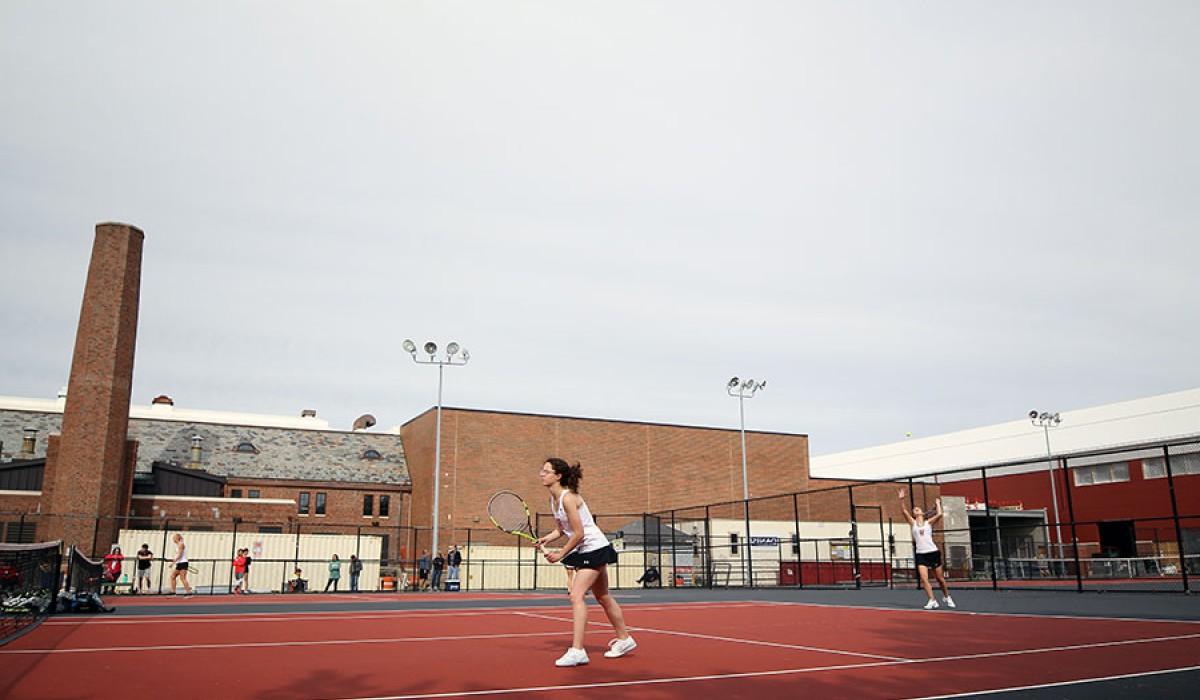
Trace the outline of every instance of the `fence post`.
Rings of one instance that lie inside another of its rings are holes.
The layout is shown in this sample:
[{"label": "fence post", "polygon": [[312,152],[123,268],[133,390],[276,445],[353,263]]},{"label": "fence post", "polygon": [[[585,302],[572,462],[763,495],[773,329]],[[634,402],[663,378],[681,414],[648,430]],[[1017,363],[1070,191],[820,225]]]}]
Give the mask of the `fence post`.
[{"label": "fence post", "polygon": [[711,527],[710,506],[705,505],[705,532],[704,541],[705,563],[705,575],[706,587],[710,589],[713,587],[712,582],[712,563],[711,538]]},{"label": "fence post", "polygon": [[[676,587],[677,566],[676,563],[677,552],[676,533],[676,513],[674,509],[671,510],[671,556],[672,560],[671,575],[671,582],[670,587]],[[661,565],[661,556],[660,563]]]},{"label": "fence post", "polygon": [[797,570],[796,583],[796,588],[803,588],[802,569],[802,563],[801,540],[798,510],[798,495],[794,491],[792,495],[793,505],[793,516],[795,531],[795,550]]},{"label": "fence post", "polygon": [[852,547],[853,567],[853,575],[855,584],[855,588],[861,590],[861,561],[859,549],[857,516],[853,492],[853,484],[848,487],[848,496],[850,511],[850,534]]},{"label": "fence post", "polygon": [[165,519],[163,521],[163,542],[162,547],[160,550],[160,558],[163,560],[160,566],[160,573],[158,587],[158,594],[162,594],[162,587],[166,561],[167,541],[169,520]]},{"label": "fence post", "polygon": [[468,528],[467,533],[467,551],[468,555],[466,561],[465,573],[466,575],[467,590],[470,591],[470,571],[471,559],[473,558],[472,545],[472,528]]},{"label": "fence post", "polygon": [[[231,561],[236,558],[238,526],[241,520],[236,517],[233,521],[233,525],[231,549]],[[234,574],[232,565],[229,570],[229,584],[231,593],[233,589],[233,576]]]},{"label": "fence post", "polygon": [[1068,516],[1070,519],[1070,529],[1076,574],[1077,592],[1083,592],[1082,579],[1082,569],[1079,554],[1077,530],[1076,529],[1076,518],[1073,509],[1073,499],[1071,486],[1070,482],[1072,481],[1069,470],[1067,468],[1067,459],[1062,459],[1064,482],[1064,490],[1067,496]]},{"label": "fence post", "polygon": [[985,519],[990,535],[988,539],[989,545],[989,553],[992,587],[993,591],[998,590],[998,583],[996,565],[996,539],[999,534],[993,527],[992,523],[987,474],[987,469],[981,469],[983,487],[984,503],[985,507],[984,511]]},{"label": "fence post", "polygon": [[1178,513],[1175,486],[1170,461],[1169,446],[1163,445],[1163,458],[1167,477],[1172,510],[1172,517],[1180,561],[1183,589],[1185,593],[1190,592],[1190,585],[1188,575],[1185,543],[1182,535],[1181,526]]}]

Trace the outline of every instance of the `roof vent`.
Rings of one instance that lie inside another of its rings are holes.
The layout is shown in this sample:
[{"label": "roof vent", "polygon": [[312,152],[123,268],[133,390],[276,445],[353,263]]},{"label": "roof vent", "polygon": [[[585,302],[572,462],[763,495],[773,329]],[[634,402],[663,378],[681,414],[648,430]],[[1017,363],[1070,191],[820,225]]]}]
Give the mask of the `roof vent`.
[{"label": "roof vent", "polygon": [[303,409],[301,413],[301,418],[317,418],[317,411],[314,409]]},{"label": "roof vent", "polygon": [[370,414],[364,414],[357,418],[352,425],[352,429],[356,431],[364,430],[373,426],[376,425],[376,420],[374,416]]},{"label": "roof vent", "polygon": [[152,405],[166,405],[173,406],[174,402],[172,398],[166,395],[157,395],[152,401]]}]

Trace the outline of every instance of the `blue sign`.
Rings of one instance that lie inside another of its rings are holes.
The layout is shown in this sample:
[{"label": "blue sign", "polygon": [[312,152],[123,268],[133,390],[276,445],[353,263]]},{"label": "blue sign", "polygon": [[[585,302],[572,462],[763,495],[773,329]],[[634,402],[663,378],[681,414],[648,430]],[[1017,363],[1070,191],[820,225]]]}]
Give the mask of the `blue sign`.
[{"label": "blue sign", "polygon": [[780,543],[780,537],[755,536],[750,538],[750,546],[763,546],[778,547]]}]

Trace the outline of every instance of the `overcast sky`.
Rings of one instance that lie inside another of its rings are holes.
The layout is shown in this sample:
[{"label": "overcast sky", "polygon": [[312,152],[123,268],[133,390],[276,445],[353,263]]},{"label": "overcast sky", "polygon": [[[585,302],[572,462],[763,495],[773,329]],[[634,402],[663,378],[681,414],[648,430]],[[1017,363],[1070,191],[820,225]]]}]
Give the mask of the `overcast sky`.
[{"label": "overcast sky", "polygon": [[769,380],[768,388],[746,404],[747,428],[810,434],[814,455],[1017,419],[1031,408],[1066,410],[1200,386],[1200,84],[1200,4],[1193,2],[345,2],[5,2],[0,5],[0,337],[0,394],[50,398],[66,383],[94,226],[103,220],[131,223],[146,231],[133,402],[169,393],[181,407],[297,415],[311,407],[338,428],[369,411],[383,428],[407,421],[436,401],[436,370],[414,364],[400,347],[403,339],[459,341],[473,353],[469,366],[446,371],[445,402],[456,406],[737,428],[739,407],[723,388],[731,374]]}]

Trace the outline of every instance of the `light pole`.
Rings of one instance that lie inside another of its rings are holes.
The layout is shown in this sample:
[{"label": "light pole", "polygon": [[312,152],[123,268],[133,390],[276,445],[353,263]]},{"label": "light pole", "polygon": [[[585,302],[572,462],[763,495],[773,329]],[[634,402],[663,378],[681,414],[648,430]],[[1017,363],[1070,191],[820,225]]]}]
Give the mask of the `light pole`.
[{"label": "light pole", "polygon": [[437,344],[431,341],[425,343],[423,349],[430,359],[420,359],[417,355],[417,347],[410,338],[403,341],[403,349],[410,354],[415,363],[429,365],[436,365],[438,369],[438,391],[436,415],[435,442],[435,457],[432,514],[432,550],[434,558],[438,552],[440,519],[439,514],[440,480],[440,445],[443,378],[443,368],[448,365],[453,366],[465,365],[470,360],[470,354],[465,348],[461,348],[457,342],[451,342],[446,346],[444,359],[440,359],[436,356],[438,349]]},{"label": "light pole", "polygon": [[1053,513],[1055,524],[1055,538],[1058,550],[1058,558],[1062,559],[1062,543],[1056,489],[1056,481],[1054,476],[1053,461],[1049,438],[1049,428],[1058,427],[1061,422],[1060,413],[1039,412],[1035,410],[1031,410],[1028,415],[1033,425],[1042,427],[1044,434],[1053,505]]},{"label": "light pole", "polygon": [[758,382],[753,379],[740,380],[737,376],[731,378],[727,384],[727,394],[739,399],[742,468],[743,474],[743,499],[748,501],[748,486],[744,408],[744,400],[755,396],[756,392],[766,387],[766,381]]}]

